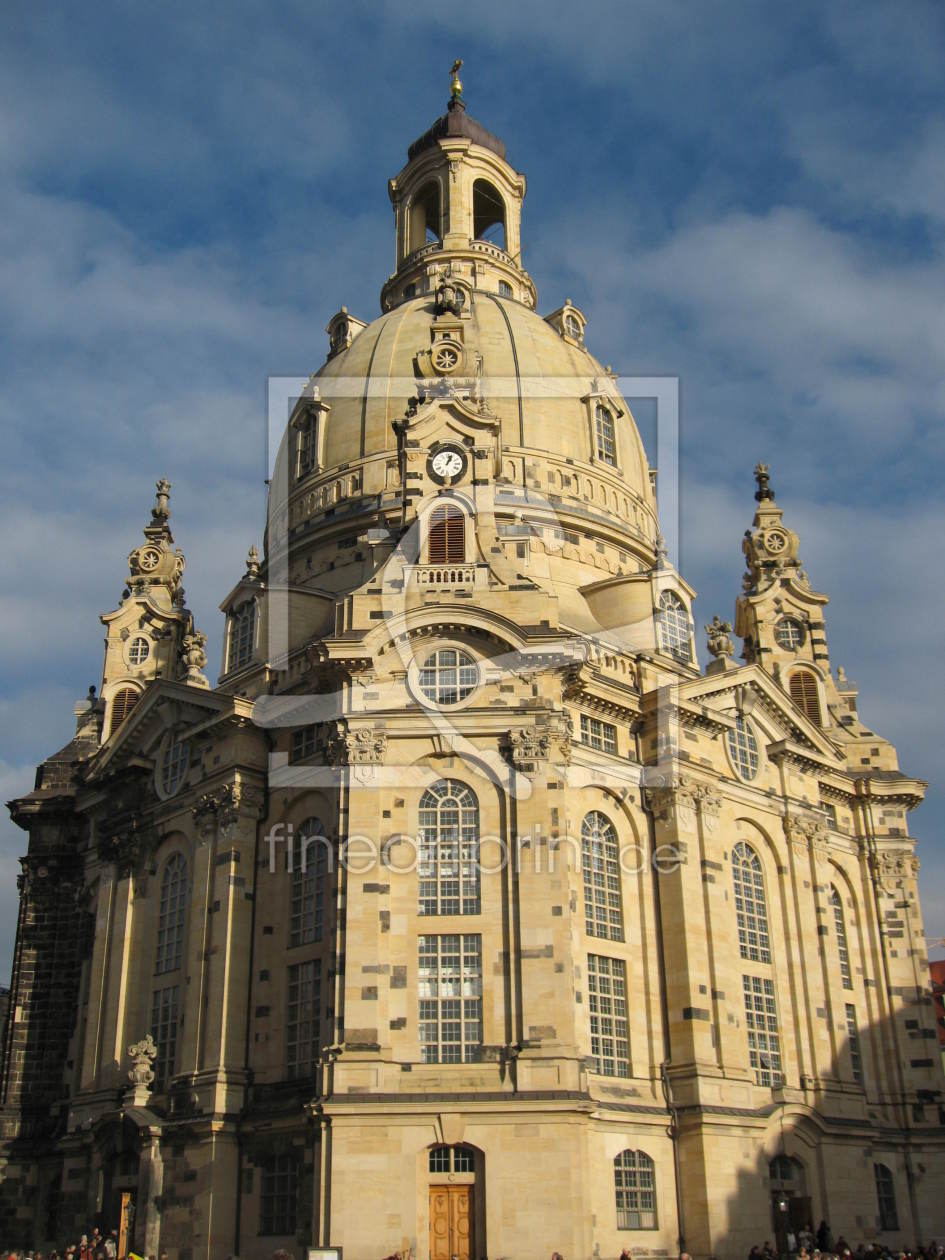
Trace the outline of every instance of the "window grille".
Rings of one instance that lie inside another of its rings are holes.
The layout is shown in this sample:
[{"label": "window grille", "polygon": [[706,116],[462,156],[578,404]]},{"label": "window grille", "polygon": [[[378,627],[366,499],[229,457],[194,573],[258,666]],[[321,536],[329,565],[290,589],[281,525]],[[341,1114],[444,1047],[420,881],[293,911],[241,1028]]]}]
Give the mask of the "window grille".
[{"label": "window grille", "polygon": [[418,820],[418,910],[421,915],[448,914],[480,914],[479,814],[476,796],[466,785],[454,780],[440,780],[425,791],[420,801]]},{"label": "window grille", "polygon": [[590,811],[582,821],[582,859],[586,930],[588,935],[620,941],[624,940],[619,853],[617,834],[610,820],[600,811]]},{"label": "window grille", "polygon": [[581,713],[580,720],[580,734],[581,742],[594,749],[616,754],[617,750],[616,733],[616,726]]},{"label": "window grille", "polygon": [[733,849],[732,859],[737,929],[741,958],[769,964],[771,960],[768,924],[762,867],[759,857],[750,846],[743,842],[737,842]]},{"label": "window grille", "polygon": [[188,900],[188,865],[182,854],[177,853],[170,858],[165,868],[161,885],[155,969],[155,974],[163,974],[177,970],[181,964],[186,911]]},{"label": "window grille", "polygon": [[657,1229],[655,1180],[655,1168],[653,1160],[642,1151],[624,1150],[614,1159],[615,1188],[618,1229]]},{"label": "window grille", "polygon": [[763,1086],[774,1087],[782,1084],[780,1041],[773,982],[769,979],[755,976],[743,976],[743,982],[750,1065],[754,1071],[756,1083]]},{"label": "window grille", "polygon": [[482,962],[481,935],[468,935],[420,936],[418,941],[419,1023],[422,1063],[455,1063],[480,1061],[482,1039]]},{"label": "window grille", "polygon": [[625,963],[621,960],[588,954],[588,1003],[590,1023],[592,1070],[603,1075],[625,1077],[629,1076],[629,1054]]},{"label": "window grille", "polygon": [[315,959],[293,965],[288,968],[288,998],[286,1044],[287,1069],[289,1077],[294,1078],[311,1075],[317,1062],[319,1049],[321,966],[320,960]]}]

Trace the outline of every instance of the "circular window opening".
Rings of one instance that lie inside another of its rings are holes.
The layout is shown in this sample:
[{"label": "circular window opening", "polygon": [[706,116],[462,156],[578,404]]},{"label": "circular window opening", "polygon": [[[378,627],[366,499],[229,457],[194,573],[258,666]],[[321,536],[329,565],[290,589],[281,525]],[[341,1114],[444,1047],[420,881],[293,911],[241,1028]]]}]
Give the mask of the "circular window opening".
[{"label": "circular window opening", "polygon": [[747,781],[754,779],[758,772],[759,762],[758,744],[746,719],[740,713],[735,720],[735,729],[728,731],[728,746],[731,759],[739,777]]},{"label": "circular window opening", "polygon": [[465,700],[474,690],[478,682],[478,668],[471,655],[454,648],[441,648],[426,658],[419,672],[418,687],[426,699],[437,705],[453,705]]},{"label": "circular window opening", "polygon": [[580,323],[576,316],[568,314],[565,318],[565,327],[567,334],[576,340],[581,340],[582,336],[582,331]]},{"label": "circular window opening", "polygon": [[138,636],[133,639],[130,644],[128,650],[128,659],[131,665],[139,665],[144,663],[148,658],[150,654],[150,645],[148,640],[144,637]]},{"label": "circular window opening", "polygon": [[189,762],[189,747],[187,743],[179,740],[173,735],[165,746],[161,763],[161,785],[166,795],[171,796],[178,790],[185,776]]},{"label": "circular window opening", "polygon": [[775,631],[776,642],[782,647],[789,650],[796,650],[803,645],[805,638],[805,631],[801,622],[794,618],[784,617],[777,623]]}]

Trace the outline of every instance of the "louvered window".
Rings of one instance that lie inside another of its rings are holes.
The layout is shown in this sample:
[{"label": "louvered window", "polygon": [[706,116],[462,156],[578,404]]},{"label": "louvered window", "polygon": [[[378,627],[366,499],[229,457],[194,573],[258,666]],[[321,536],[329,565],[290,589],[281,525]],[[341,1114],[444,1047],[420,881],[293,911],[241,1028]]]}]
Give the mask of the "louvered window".
[{"label": "louvered window", "polygon": [[431,516],[428,541],[428,563],[436,564],[462,563],[465,559],[465,519],[463,513],[458,509],[449,505],[435,508]]},{"label": "louvered window", "polygon": [[118,727],[130,713],[139,699],[139,692],[132,688],[124,688],[113,697],[110,721],[109,734],[114,733]]},{"label": "louvered window", "polygon": [[804,714],[817,725],[821,725],[821,713],[816,676],[808,670],[800,670],[791,675],[789,687],[791,699]]}]

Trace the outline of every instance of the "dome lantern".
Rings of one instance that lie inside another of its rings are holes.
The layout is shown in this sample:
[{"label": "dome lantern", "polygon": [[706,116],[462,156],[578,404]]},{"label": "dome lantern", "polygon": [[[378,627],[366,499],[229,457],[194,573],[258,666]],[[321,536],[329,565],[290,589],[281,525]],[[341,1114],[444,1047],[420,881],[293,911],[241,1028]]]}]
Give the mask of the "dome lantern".
[{"label": "dome lantern", "polygon": [[473,288],[487,289],[535,308],[535,287],[521,265],[520,221],[526,186],[525,177],[506,162],[504,142],[467,114],[458,75],[459,60],[452,67],[451,93],[446,112],[408,148],[408,164],[388,183],[389,194],[394,208],[397,268],[381,292],[382,310],[436,289],[436,277],[447,266],[451,274],[465,276]]}]

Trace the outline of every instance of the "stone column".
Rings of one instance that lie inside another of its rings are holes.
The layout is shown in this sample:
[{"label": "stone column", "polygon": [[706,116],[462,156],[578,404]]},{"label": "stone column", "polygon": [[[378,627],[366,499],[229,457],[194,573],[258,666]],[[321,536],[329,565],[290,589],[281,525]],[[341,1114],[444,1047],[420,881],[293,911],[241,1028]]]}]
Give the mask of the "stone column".
[{"label": "stone column", "polygon": [[163,1190],[163,1161],[160,1142],[161,1131],[159,1127],[147,1126],[140,1130],[139,1137],[141,1142],[134,1228],[135,1251],[144,1256],[160,1254],[161,1214],[161,1198]]}]

